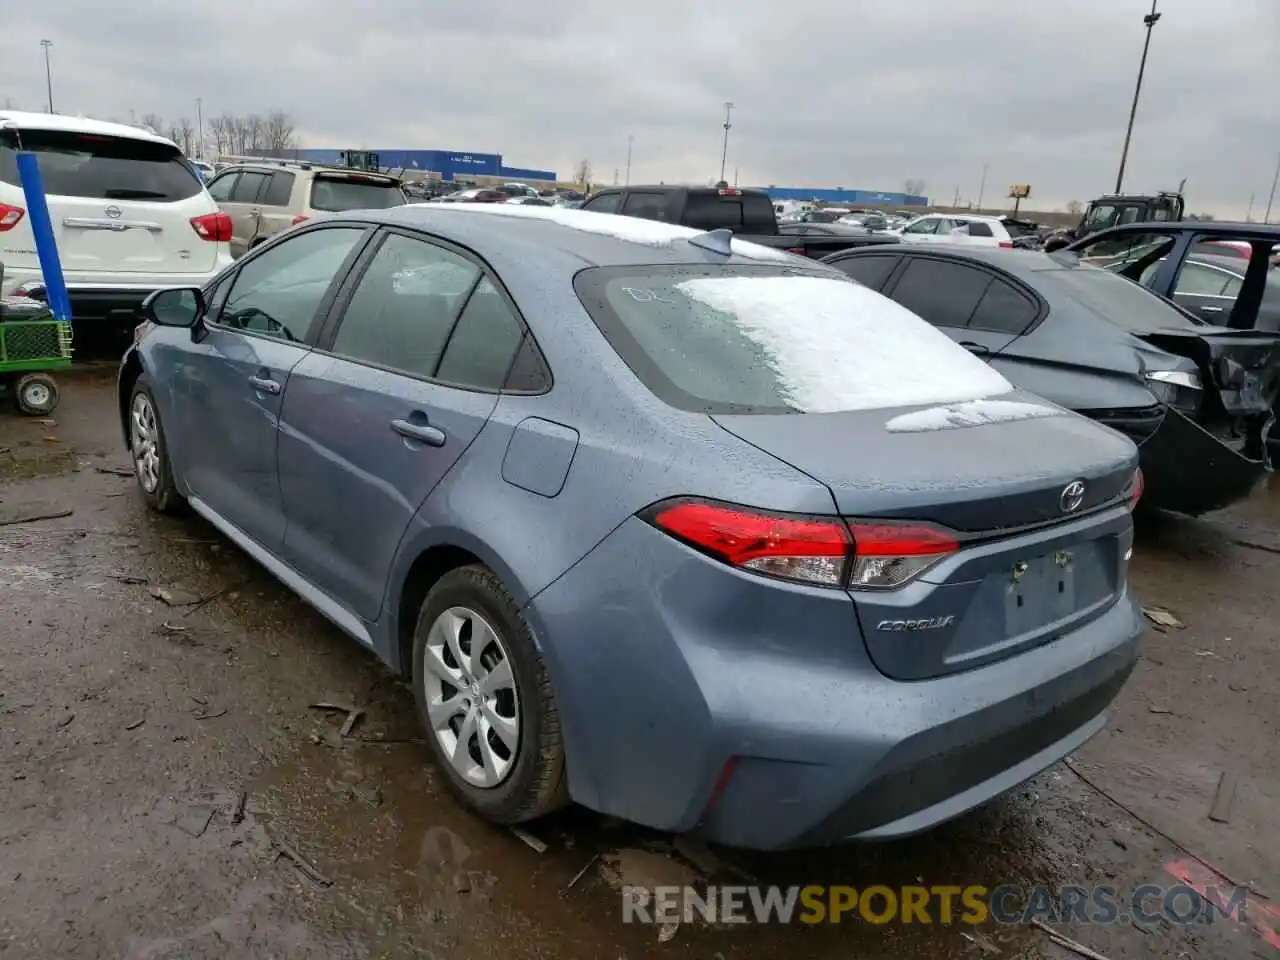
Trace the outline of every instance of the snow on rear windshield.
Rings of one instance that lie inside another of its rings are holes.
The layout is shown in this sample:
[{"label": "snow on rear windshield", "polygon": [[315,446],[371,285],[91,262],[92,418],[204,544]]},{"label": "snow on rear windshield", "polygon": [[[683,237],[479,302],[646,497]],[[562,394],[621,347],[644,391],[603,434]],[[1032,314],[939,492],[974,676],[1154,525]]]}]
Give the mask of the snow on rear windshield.
[{"label": "snow on rear windshield", "polygon": [[1065,410],[1047,405],[1005,400],[975,400],[966,402],[932,407],[896,416],[886,423],[886,430],[895,433],[927,432],[997,423],[1067,415]]},{"label": "snow on rear windshield", "polygon": [[[667,247],[679,240],[686,240],[706,231],[635,217],[558,207],[543,207],[524,205],[487,205],[469,205],[463,209],[482,214],[549,220],[571,228],[616,238],[628,242],[657,247]],[[735,238],[732,242],[734,252],[753,259],[792,261],[792,256],[781,251]]]},{"label": "snow on rear windshield", "polygon": [[[845,280],[757,271],[732,274],[722,271],[689,278],[689,272],[612,277],[602,284],[602,298],[608,308],[602,329],[630,367],[659,395],[677,406],[714,412],[833,412],[959,402],[1003,394],[1013,390],[1007,380],[914,314],[867,288]],[[615,317],[624,335],[611,329],[607,319]],[[590,310],[593,297],[583,297]]]}]

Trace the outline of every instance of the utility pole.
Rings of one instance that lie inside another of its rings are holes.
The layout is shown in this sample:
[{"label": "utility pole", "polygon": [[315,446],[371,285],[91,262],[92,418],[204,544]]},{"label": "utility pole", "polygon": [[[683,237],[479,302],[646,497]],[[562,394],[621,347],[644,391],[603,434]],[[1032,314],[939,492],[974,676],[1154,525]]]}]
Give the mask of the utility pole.
[{"label": "utility pole", "polygon": [[197,110],[198,142],[197,151],[199,155],[198,159],[204,160],[204,142],[202,112],[202,98],[197,96],[196,101]]},{"label": "utility pole", "polygon": [[735,166],[735,174],[734,187],[737,188],[739,183],[739,168]]},{"label": "utility pole", "polygon": [[977,200],[977,211],[981,214],[989,164],[983,165]]},{"label": "utility pole", "polygon": [[54,113],[52,90],[50,59],[50,49],[54,43],[50,40],[46,39],[41,39],[40,44],[43,50],[46,72],[48,107],[48,113]]},{"label": "utility pole", "polygon": [[725,182],[725,173],[727,161],[727,148],[729,132],[731,127],[731,112],[734,107],[734,103],[726,101],[724,105],[726,109],[725,119],[723,125],[724,135],[723,139],[722,160],[720,175],[720,183]]},{"label": "utility pole", "polygon": [[1280,155],[1278,155],[1276,168],[1264,217],[1264,224],[1270,222],[1270,217],[1277,189],[1277,184],[1280,183]]},{"label": "utility pole", "polygon": [[1249,199],[1246,213],[1245,222],[1252,222],[1252,212],[1255,200],[1255,193],[1251,192]]},{"label": "utility pole", "polygon": [[1152,0],[1151,14],[1144,16],[1143,20],[1146,32],[1135,89],[1120,161],[1115,190],[1116,195],[1122,192],[1123,181],[1135,118],[1138,105],[1153,28],[1162,15],[1156,9],[1158,0]]},{"label": "utility pole", "polygon": [[626,171],[625,180],[625,185],[629,186],[631,177],[632,156],[634,136],[629,134],[627,141]]}]

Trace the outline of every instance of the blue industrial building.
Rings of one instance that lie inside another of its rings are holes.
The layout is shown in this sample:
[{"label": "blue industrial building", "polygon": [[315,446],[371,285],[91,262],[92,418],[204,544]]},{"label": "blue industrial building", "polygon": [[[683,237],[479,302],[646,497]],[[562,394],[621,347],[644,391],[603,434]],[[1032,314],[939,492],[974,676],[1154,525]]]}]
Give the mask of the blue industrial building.
[{"label": "blue industrial building", "polygon": [[780,187],[771,185],[759,188],[767,191],[773,200],[821,201],[835,203],[872,206],[907,207],[930,205],[927,197],[909,195],[904,193],[892,193],[839,188],[830,189],[806,187]]},{"label": "blue industrial building", "polygon": [[[506,166],[500,154],[447,150],[403,149],[376,149],[350,152],[375,153],[380,168],[429,171],[440,174],[443,179],[449,181],[470,176],[499,177],[515,180],[557,181],[556,172]],[[300,149],[294,152],[297,159],[306,160],[320,164],[345,165],[348,151],[336,149]]]}]

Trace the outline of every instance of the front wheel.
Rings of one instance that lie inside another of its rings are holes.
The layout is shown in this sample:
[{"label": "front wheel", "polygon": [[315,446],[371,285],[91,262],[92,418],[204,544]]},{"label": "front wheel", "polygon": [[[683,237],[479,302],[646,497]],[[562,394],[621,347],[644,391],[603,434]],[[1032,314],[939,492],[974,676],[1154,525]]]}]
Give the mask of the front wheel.
[{"label": "front wheel", "polygon": [[12,385],[13,402],[20,412],[28,416],[47,416],[58,406],[59,394],[56,381],[46,373],[29,373],[17,378]]},{"label": "front wheel", "polygon": [[507,824],[529,821],[549,813],[567,803],[564,753],[557,707],[545,666],[518,606],[491,570],[475,564],[452,571],[440,579],[426,597],[415,628],[413,683],[420,718],[438,763],[450,787],[463,802],[492,822]]},{"label": "front wheel", "polygon": [[149,507],[161,513],[176,513],[184,502],[174,483],[164,432],[153,394],[146,373],[136,379],[130,398],[129,417],[129,445],[135,476],[144,499]]}]

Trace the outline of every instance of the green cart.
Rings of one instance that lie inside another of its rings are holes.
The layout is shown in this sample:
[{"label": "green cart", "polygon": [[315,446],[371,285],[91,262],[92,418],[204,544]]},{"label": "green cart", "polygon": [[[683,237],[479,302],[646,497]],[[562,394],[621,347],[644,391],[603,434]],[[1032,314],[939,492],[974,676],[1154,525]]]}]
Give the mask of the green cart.
[{"label": "green cart", "polygon": [[19,411],[29,416],[48,416],[56,407],[60,399],[57,384],[50,371],[70,369],[72,354],[72,332],[70,323],[56,320],[44,302],[26,298],[0,299],[0,382]]}]

